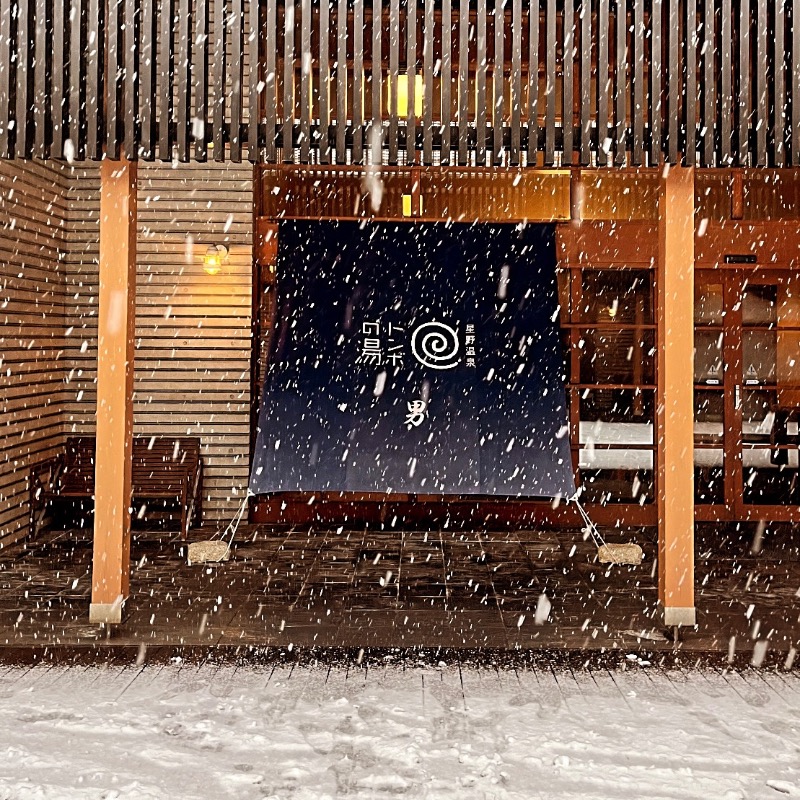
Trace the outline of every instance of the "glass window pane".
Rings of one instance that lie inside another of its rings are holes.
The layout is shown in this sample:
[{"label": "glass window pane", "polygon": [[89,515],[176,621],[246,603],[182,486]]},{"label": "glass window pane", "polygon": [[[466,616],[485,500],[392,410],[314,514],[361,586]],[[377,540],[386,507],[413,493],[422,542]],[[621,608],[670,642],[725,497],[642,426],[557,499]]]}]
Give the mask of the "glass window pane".
[{"label": "glass window pane", "polygon": [[589,502],[610,503],[649,503],[654,501],[653,469],[654,415],[655,392],[651,390],[586,390],[580,392],[579,465],[585,500]]},{"label": "glass window pane", "polygon": [[581,320],[588,322],[619,322],[653,324],[652,299],[653,272],[649,270],[626,270],[583,270]]},{"label": "glass window pane", "polygon": [[796,411],[781,407],[778,403],[778,391],[761,389],[745,389],[742,394],[743,438],[743,494],[745,503],[779,505],[800,503],[800,488],[798,484],[798,432]]},{"label": "glass window pane", "polygon": [[800,488],[798,484],[798,455],[796,447],[787,453],[786,463],[775,464],[773,451],[768,448],[756,447],[743,450],[743,498],[745,503],[759,505],[795,505],[800,503]]},{"label": "glass window pane", "polygon": [[654,348],[655,336],[653,330],[638,330],[628,328],[616,330],[590,330],[582,332],[581,339],[583,343],[580,360],[580,379],[581,383],[600,384],[606,383],[619,384],[651,384],[655,383]]},{"label": "glass window pane", "polygon": [[694,428],[696,444],[711,443],[717,443],[721,441],[724,433],[724,395],[722,391],[697,390],[694,395]]},{"label": "glass window pane", "polygon": [[711,325],[722,325],[724,317],[723,310],[723,284],[709,284],[697,282],[695,286],[695,302],[694,315],[696,324]]},{"label": "glass window pane", "polygon": [[776,345],[777,379],[778,383],[784,386],[800,387],[800,330],[778,330]]},{"label": "glass window pane", "polygon": [[769,285],[749,284],[744,288],[742,296],[742,319],[744,324],[770,324],[777,321],[777,297],[778,287],[773,284]]},{"label": "glass window pane", "polygon": [[701,384],[721,385],[723,378],[723,332],[695,329],[694,383]]},{"label": "glass window pane", "polygon": [[724,394],[722,390],[696,390],[694,397],[694,430],[695,502],[701,504],[715,504],[724,502],[723,446],[724,442]]},{"label": "glass window pane", "polygon": [[742,395],[743,442],[763,442],[765,437],[769,437],[774,429],[776,419],[777,399],[775,390],[760,390],[744,389]]},{"label": "glass window pane", "polygon": [[644,423],[652,425],[654,421],[655,390],[616,389],[590,390],[580,391],[579,410],[580,422],[634,422],[638,424]]},{"label": "glass window pane", "polygon": [[777,335],[775,331],[765,330],[744,330],[742,335],[743,357],[743,379],[745,384],[768,383],[774,383],[776,374],[777,348]]}]

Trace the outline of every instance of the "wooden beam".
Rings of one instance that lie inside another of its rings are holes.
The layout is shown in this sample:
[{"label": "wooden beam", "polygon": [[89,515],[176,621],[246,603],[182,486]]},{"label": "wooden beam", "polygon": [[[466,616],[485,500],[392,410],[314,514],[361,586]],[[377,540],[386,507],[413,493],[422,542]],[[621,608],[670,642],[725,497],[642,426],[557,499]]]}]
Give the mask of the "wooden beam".
[{"label": "wooden beam", "polygon": [[95,510],[90,621],[98,623],[120,623],[122,615],[122,607],[129,594],[130,546],[131,458],[132,450],[137,208],[136,203],[136,163],[123,160],[115,162],[105,159],[101,163],[99,258],[99,283],[96,450],[95,469]]},{"label": "wooden beam", "polygon": [[657,476],[659,596],[666,626],[695,625],[694,576],[693,370],[694,346],[694,168],[673,167],[667,169],[660,179],[659,196],[657,296],[658,359],[657,410],[658,472]]}]

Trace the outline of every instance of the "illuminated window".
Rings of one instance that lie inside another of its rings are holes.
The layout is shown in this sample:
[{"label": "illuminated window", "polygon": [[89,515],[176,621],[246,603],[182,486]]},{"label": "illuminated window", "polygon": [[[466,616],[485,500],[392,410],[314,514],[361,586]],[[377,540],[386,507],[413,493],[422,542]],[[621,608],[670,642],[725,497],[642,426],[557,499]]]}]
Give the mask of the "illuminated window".
[{"label": "illuminated window", "polygon": [[[407,117],[408,113],[408,74],[400,74],[397,79],[398,93],[398,110],[397,112],[399,117]],[[416,74],[414,84],[414,113],[416,117],[421,117],[423,113],[423,106],[424,84],[422,75]],[[389,83],[389,108],[392,109],[391,83]]]}]

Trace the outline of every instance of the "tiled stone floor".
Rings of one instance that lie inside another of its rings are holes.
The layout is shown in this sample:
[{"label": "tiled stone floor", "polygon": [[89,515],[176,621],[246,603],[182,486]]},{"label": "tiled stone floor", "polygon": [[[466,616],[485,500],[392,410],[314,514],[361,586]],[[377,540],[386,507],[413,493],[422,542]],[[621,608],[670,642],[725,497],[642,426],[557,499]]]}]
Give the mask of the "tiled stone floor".
[{"label": "tiled stone floor", "polygon": [[136,531],[132,549],[131,595],[123,624],[109,631],[88,623],[92,534],[87,530],[46,532],[29,549],[0,553],[0,649],[48,645],[77,646],[141,645],[402,648],[414,647],[649,651],[668,650],[749,654],[758,641],[767,641],[772,658],[784,659],[800,641],[800,533],[787,527],[766,530],[759,554],[752,554],[752,528],[739,532],[714,526],[700,527],[697,537],[698,627],[684,632],[681,643],[671,643],[658,623],[654,531],[636,531],[616,538],[640,542],[647,556],[640,567],[605,567],[596,562],[594,547],[577,532],[526,531],[510,532],[326,530],[277,530],[247,525],[239,530],[232,560],[221,565],[187,566],[182,544],[171,532]]}]

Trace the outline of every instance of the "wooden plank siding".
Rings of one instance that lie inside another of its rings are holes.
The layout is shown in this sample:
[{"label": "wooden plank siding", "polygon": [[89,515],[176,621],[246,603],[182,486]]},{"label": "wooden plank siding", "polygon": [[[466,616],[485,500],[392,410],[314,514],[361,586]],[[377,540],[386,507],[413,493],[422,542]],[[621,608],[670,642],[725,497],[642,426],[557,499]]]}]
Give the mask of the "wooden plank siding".
[{"label": "wooden plank siding", "polygon": [[37,161],[0,163],[0,339],[0,528],[0,552],[26,534],[28,527],[28,479],[30,465],[56,454],[64,440],[64,407],[74,388],[67,383],[65,314],[66,302],[65,270],[62,258],[65,241],[67,171],[60,165]]},{"label": "wooden plank siding", "polygon": [[[199,165],[140,165],[138,201],[139,216],[134,419],[134,435],[199,435],[204,462],[204,519],[209,523],[230,518],[247,488],[250,432],[250,390],[253,193],[252,166],[210,163]],[[69,433],[92,434],[95,414],[97,263],[99,198],[99,169],[89,165],[80,168],[69,190],[69,219],[66,254],[67,322],[75,331],[65,353],[73,379],[64,415]],[[209,244],[225,244],[231,251],[221,274],[212,277],[203,271],[202,255]]]},{"label": "wooden plank siding", "polygon": [[[718,0],[693,4],[686,0],[537,0],[455,1],[343,0],[138,0],[61,0],[56,7],[43,0],[20,2],[12,25],[0,2],[0,158],[59,157],[66,149],[79,160],[125,153],[132,158],[305,164],[448,165],[456,134],[459,165],[532,166],[564,166],[578,153],[582,166],[655,165],[661,160],[714,167],[800,165],[797,0]],[[373,157],[368,128],[379,131],[380,157]],[[36,56],[44,50],[53,55],[46,62]],[[73,21],[85,18],[85,31]]]}]

